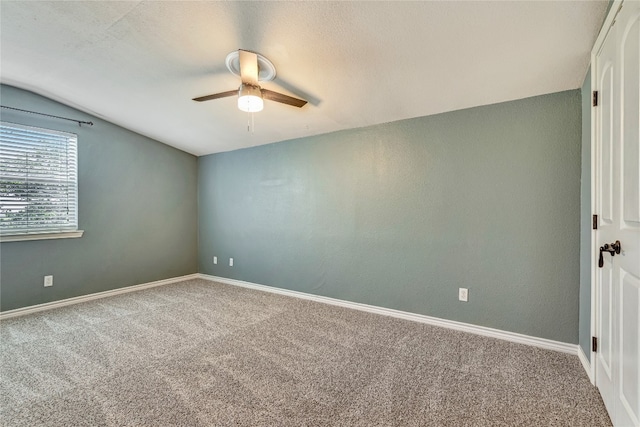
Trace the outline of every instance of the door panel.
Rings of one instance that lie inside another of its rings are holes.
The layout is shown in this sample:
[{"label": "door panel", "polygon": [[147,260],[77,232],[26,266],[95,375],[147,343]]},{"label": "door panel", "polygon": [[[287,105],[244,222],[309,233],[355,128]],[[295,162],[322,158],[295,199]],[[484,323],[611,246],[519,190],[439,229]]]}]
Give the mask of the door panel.
[{"label": "door panel", "polygon": [[[598,159],[597,184],[597,198],[600,217],[598,247],[604,244],[609,235],[615,235],[615,220],[614,181],[616,177],[614,173],[614,143],[617,139],[617,126],[615,82],[617,73],[616,58],[616,40],[611,31],[607,37],[596,60],[597,85],[600,101],[596,111],[596,122],[598,127],[597,154]],[[613,258],[605,252],[603,268],[598,268],[597,316],[598,322],[597,333],[599,348],[595,355],[596,369],[596,382],[609,413],[613,414],[616,406],[615,401],[616,372],[615,367],[615,328],[617,324],[615,303],[617,302],[614,278]]]},{"label": "door panel", "polygon": [[619,406],[616,410],[616,424],[640,426],[640,238],[640,2],[626,1],[617,19],[620,24],[619,32],[620,94],[620,162],[620,189],[620,222],[618,235],[625,251],[614,261],[614,278],[618,275],[620,296],[618,310],[619,345],[614,346],[614,353],[618,353],[617,363],[619,371],[617,393]]},{"label": "door panel", "polygon": [[634,425],[637,425],[640,418],[640,390],[638,386],[640,379],[640,367],[638,363],[639,358],[640,330],[638,326],[640,322],[638,311],[640,303],[640,279],[621,269],[621,282],[620,305],[621,329],[620,333],[622,354],[622,359],[620,367],[620,398]]},{"label": "door panel", "polygon": [[596,191],[596,205],[602,218],[595,237],[597,248],[620,240],[621,254],[604,253],[604,264],[596,276],[596,331],[600,345],[595,357],[596,383],[615,426],[640,426],[640,130],[640,1],[627,1],[619,9],[617,3],[610,13],[619,12],[595,60],[596,88],[602,101],[595,111],[597,169],[595,173]]},{"label": "door panel", "polygon": [[600,315],[601,321],[598,336],[601,337],[599,346],[601,350],[597,355],[604,369],[604,373],[611,382],[613,379],[611,370],[612,348],[612,329],[614,322],[612,318],[614,310],[613,304],[614,300],[612,293],[612,274],[611,263],[605,261],[605,266],[600,270],[601,278],[601,284],[600,288],[601,292],[600,301],[601,310]]},{"label": "door panel", "polygon": [[623,155],[622,190],[623,220],[628,223],[633,222],[637,227],[640,220],[640,180],[637,173],[639,169],[640,155],[638,140],[640,131],[640,127],[636,125],[640,114],[640,65],[639,57],[640,47],[640,15],[635,15],[628,24],[622,36],[620,49],[622,66],[621,91],[623,110],[622,138],[623,144],[622,151]]},{"label": "door panel", "polygon": [[[600,196],[600,203],[601,221],[605,224],[611,224],[613,219],[612,212],[613,202],[612,198],[613,194],[612,188],[613,182],[613,167],[612,144],[614,127],[613,122],[613,85],[614,67],[611,60],[606,60],[603,68],[599,87],[607,89],[600,90],[601,96],[601,107],[599,116],[600,120]],[[613,57],[614,46],[606,46],[603,50],[603,55],[609,55]]]}]

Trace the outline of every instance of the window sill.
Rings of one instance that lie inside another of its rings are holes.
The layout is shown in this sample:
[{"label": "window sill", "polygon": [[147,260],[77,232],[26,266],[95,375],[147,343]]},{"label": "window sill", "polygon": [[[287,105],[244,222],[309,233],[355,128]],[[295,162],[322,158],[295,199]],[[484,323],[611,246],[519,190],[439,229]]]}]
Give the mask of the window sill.
[{"label": "window sill", "polygon": [[78,231],[60,232],[40,233],[22,234],[8,235],[0,236],[0,243],[20,241],[41,240],[55,239],[78,238],[82,237],[84,230],[76,230]]}]

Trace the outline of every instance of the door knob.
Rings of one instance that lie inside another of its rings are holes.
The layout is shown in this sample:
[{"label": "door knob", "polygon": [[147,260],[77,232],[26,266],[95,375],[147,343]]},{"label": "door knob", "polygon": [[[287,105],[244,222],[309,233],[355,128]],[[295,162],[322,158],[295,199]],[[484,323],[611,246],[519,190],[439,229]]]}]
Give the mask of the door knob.
[{"label": "door knob", "polygon": [[598,264],[601,269],[604,265],[603,252],[607,252],[611,254],[612,258],[616,254],[620,254],[621,252],[621,244],[619,240],[616,240],[616,242],[609,244],[604,244],[606,245],[600,247]]}]

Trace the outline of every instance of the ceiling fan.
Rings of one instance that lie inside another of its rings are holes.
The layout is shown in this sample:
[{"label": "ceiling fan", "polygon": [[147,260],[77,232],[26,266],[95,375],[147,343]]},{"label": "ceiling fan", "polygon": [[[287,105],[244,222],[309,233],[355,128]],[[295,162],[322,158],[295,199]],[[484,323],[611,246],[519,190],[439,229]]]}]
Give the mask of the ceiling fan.
[{"label": "ceiling fan", "polygon": [[252,52],[240,49],[227,55],[226,62],[227,67],[232,73],[241,77],[241,84],[239,89],[193,98],[193,100],[199,102],[238,95],[238,108],[243,111],[248,112],[260,112],[263,108],[263,99],[269,100],[301,108],[307,101],[259,87],[258,81],[271,80],[275,78],[275,68],[271,62],[263,56]]}]

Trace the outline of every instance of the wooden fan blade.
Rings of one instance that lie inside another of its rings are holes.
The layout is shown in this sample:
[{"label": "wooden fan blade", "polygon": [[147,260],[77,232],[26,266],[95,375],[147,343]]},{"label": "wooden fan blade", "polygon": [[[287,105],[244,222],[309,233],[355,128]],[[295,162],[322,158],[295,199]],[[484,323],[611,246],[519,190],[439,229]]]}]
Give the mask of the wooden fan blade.
[{"label": "wooden fan blade", "polygon": [[241,78],[243,83],[247,83],[253,85],[258,85],[258,59],[257,54],[247,51],[243,50],[239,50],[239,61]]},{"label": "wooden fan blade", "polygon": [[203,96],[195,98],[193,98],[194,101],[201,102],[215,99],[238,95],[238,89],[234,90]]},{"label": "wooden fan blade", "polygon": [[262,94],[263,98],[285,104],[297,107],[299,108],[307,104],[307,101],[299,99],[286,95],[266,89],[261,89]]}]

